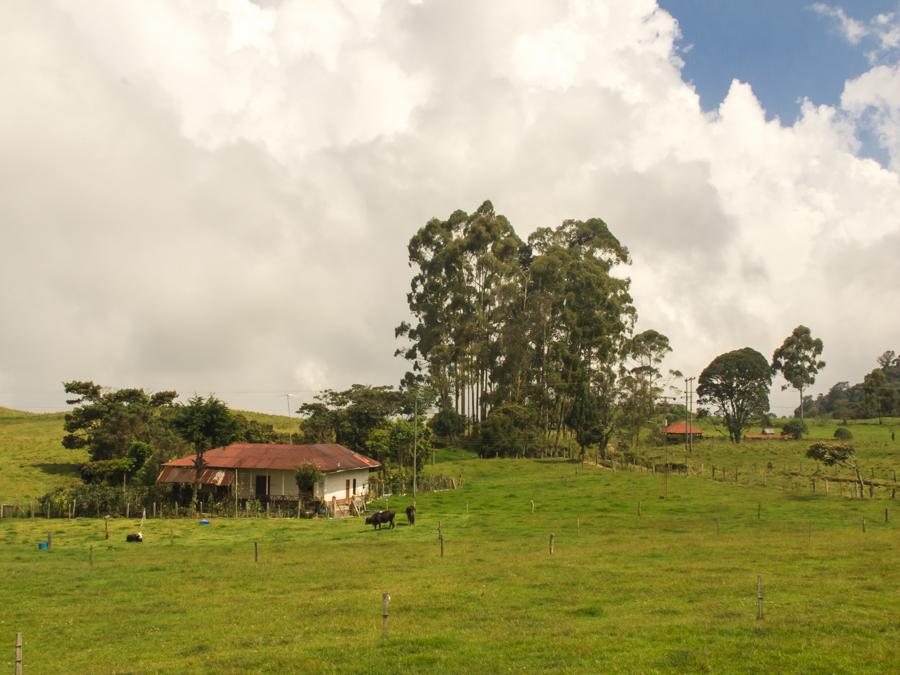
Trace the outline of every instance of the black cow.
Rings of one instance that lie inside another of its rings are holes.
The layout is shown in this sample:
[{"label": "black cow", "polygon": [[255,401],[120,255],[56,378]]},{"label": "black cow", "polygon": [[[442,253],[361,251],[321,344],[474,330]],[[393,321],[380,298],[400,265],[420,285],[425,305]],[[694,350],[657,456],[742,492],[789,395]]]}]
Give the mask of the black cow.
[{"label": "black cow", "polygon": [[406,514],[409,525],[414,525],[416,516],[416,507],[413,505],[409,505],[406,509]]},{"label": "black cow", "polygon": [[128,534],[126,537],[126,542],[130,542],[141,543],[143,542],[143,538],[142,533],[139,532],[134,534]]},{"label": "black cow", "polygon": [[366,518],[365,523],[373,525],[373,529],[380,529],[382,524],[389,524],[390,529],[394,528],[395,513],[389,510],[375,513]]}]

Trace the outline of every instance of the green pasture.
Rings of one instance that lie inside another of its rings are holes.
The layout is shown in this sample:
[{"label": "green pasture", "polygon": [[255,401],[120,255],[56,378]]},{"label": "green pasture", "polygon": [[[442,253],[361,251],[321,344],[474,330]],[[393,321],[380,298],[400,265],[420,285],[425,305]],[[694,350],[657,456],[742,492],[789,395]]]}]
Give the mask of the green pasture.
[{"label": "green pasture", "polygon": [[[890,499],[854,500],[677,475],[668,477],[668,499],[660,499],[663,476],[635,471],[600,469],[559,460],[475,460],[456,450],[435,470],[464,478],[459,490],[417,496],[419,520],[412,528],[401,515],[394,530],[374,531],[360,520],[222,519],[203,526],[192,520],[148,520],[144,526],[145,544],[125,544],[125,534],[137,530],[137,520],[112,519],[107,542],[102,519],[0,520],[0,643],[0,669],[12,670],[14,633],[23,632],[26,673],[261,672],[681,672],[895,672],[900,661],[900,511]],[[391,593],[388,636],[382,635],[382,592]],[[757,621],[757,575],[764,581],[764,619]],[[412,498],[394,496],[388,504],[400,513]],[[439,556],[438,525],[445,536],[445,556]],[[37,550],[52,531],[52,549]],[[254,562],[254,541],[259,543],[259,562]]]},{"label": "green pasture", "polygon": [[62,447],[64,413],[36,414],[0,408],[0,503],[27,503],[28,499],[37,497],[58,486],[79,482],[78,467],[87,460],[87,452],[69,450]]}]

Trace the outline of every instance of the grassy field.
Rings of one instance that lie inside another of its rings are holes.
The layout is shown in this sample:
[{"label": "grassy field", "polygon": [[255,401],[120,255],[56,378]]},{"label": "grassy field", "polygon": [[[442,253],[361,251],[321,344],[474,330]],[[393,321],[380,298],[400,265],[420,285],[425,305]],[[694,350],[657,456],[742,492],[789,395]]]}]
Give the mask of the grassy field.
[{"label": "grassy field", "polygon": [[[150,520],[144,525],[145,544],[125,544],[124,535],[138,528],[136,520],[112,519],[107,542],[102,519],[0,519],[0,669],[12,669],[14,633],[24,634],[26,672],[100,673],[304,671],[309,672],[684,672],[897,672],[900,661],[900,510],[885,490],[866,501],[812,493],[808,484],[783,471],[816,468],[803,457],[808,441],[747,443],[737,447],[714,437],[696,445],[688,460],[695,475],[669,475],[666,500],[663,475],[618,468],[616,472],[559,460],[477,460],[463,450],[440,450],[434,472],[464,477],[459,490],[418,496],[419,523],[376,533],[358,520],[214,519],[210,526],[191,520]],[[81,455],[60,447],[62,415],[29,415],[0,408],[0,500],[7,502],[40,494],[57,484],[74,480]],[[864,472],[885,476],[900,463],[889,425],[851,424]],[[381,592],[391,593],[389,636],[381,633]],[[763,579],[765,619],[756,621],[756,576]],[[711,465],[727,468],[726,481],[710,479]],[[412,498],[392,497],[388,505],[400,512]],[[811,435],[830,438],[834,426],[824,424]],[[438,524],[445,534],[445,558],[439,557]],[[52,549],[37,550],[51,531]],[[673,462],[684,452],[676,445],[670,451]],[[742,472],[737,483],[727,474],[735,468]],[[647,448],[647,456],[662,455],[661,448]],[[260,561],[254,562],[254,541],[259,543]]]},{"label": "grassy field", "polygon": [[63,433],[63,413],[37,414],[16,411],[0,407],[0,501],[7,503],[26,502],[30,498],[35,498],[60,485],[70,484],[78,481],[78,467],[88,459],[84,451],[74,451],[63,448],[61,444]]},{"label": "grassy field", "polygon": [[[5,607],[0,622],[0,667],[11,669],[14,632],[24,632],[26,672],[425,672],[440,669],[446,672],[896,672],[900,657],[900,514],[890,501],[815,497],[681,476],[669,477],[669,499],[659,499],[660,475],[598,469],[556,460],[474,460],[455,450],[436,470],[465,477],[461,490],[418,496],[419,521],[413,528],[400,523],[394,531],[372,531],[359,520],[215,520],[208,527],[189,520],[147,521],[144,545],[127,545],[123,535],[136,529],[135,521],[113,520],[108,543],[100,520],[0,520],[0,606]],[[381,636],[381,592],[391,593],[389,636]],[[756,620],[756,575],[763,576],[765,619]],[[439,522],[445,535],[445,557],[441,559],[437,534]],[[411,499],[394,497],[389,504],[400,511]],[[50,529],[52,550],[37,550]],[[259,542],[260,560],[254,563],[253,542]],[[94,567],[87,564],[90,545],[94,546]],[[549,535],[555,534],[555,552],[549,553]]]}]

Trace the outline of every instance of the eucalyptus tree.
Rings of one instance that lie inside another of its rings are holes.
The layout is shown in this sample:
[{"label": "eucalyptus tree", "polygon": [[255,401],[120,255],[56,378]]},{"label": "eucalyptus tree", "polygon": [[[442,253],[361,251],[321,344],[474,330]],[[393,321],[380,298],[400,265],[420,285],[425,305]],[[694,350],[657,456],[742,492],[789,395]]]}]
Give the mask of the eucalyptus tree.
[{"label": "eucalyptus tree", "polygon": [[800,398],[800,420],[804,419],[804,402],[803,391],[814,383],[816,374],[827,364],[818,358],[823,350],[823,343],[821,339],[813,338],[808,327],[799,324],[774,352],[771,367],[773,374],[781,372],[788,384],[782,386],[783,390],[791,387],[798,390]]},{"label": "eucalyptus tree", "polygon": [[495,213],[492,203],[486,200],[472,215],[457,210],[445,221],[432,219],[413,236],[408,247],[410,265],[416,269],[407,298],[415,323],[402,322],[395,331],[396,336],[409,338],[409,347],[397,352],[411,361],[415,372],[427,370],[429,383],[438,394],[439,409],[451,408],[475,421],[484,418],[489,400],[485,395],[494,388],[494,375],[501,352],[498,346],[504,323],[506,298],[514,295],[520,269],[519,258],[522,243],[505,217]]},{"label": "eucalyptus tree", "polygon": [[628,344],[627,351],[629,362],[623,366],[621,375],[622,389],[622,424],[632,446],[637,445],[640,432],[651,420],[656,410],[656,404],[663,391],[660,382],[662,375],[660,367],[667,354],[671,352],[671,346],[667,337],[655,330],[649,329],[633,336]]}]

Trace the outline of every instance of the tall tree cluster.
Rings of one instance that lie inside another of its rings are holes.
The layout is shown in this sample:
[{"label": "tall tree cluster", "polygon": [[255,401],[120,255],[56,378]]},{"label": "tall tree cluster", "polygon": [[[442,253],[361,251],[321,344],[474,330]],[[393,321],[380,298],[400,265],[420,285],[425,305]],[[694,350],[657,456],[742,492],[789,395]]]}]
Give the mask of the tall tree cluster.
[{"label": "tall tree cluster", "polygon": [[408,341],[398,352],[413,364],[406,382],[425,382],[435,391],[440,420],[460,420],[464,429],[483,439],[500,454],[504,429],[516,430],[515,440],[505,452],[523,454],[558,446],[561,434],[572,433],[582,448],[595,444],[602,452],[614,433],[625,426],[639,425],[652,411],[660,359],[669,350],[668,339],[653,330],[635,337],[634,328],[637,315],[629,291],[630,280],[615,273],[630,262],[629,253],[601,219],[567,220],[555,228],[540,228],[523,242],[507,219],[487,200],[471,214],[458,210],[445,220],[432,219],[416,232],[408,244],[410,266],[415,270],[407,299],[413,321],[399,324],[395,335]]}]

